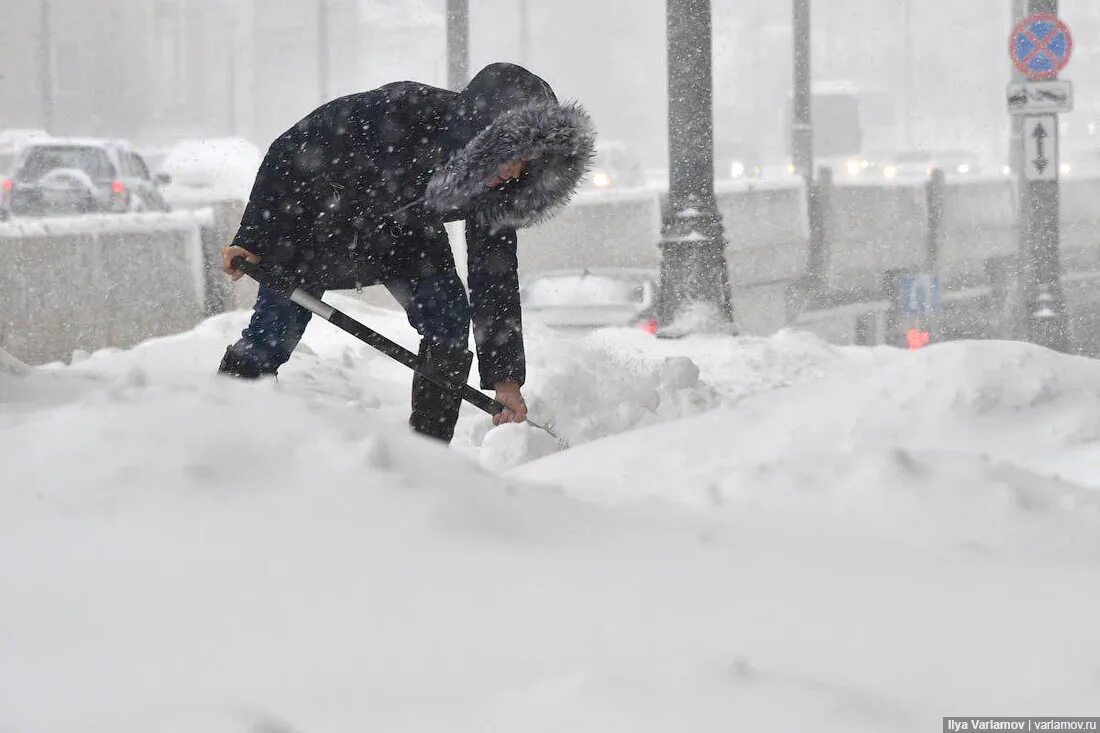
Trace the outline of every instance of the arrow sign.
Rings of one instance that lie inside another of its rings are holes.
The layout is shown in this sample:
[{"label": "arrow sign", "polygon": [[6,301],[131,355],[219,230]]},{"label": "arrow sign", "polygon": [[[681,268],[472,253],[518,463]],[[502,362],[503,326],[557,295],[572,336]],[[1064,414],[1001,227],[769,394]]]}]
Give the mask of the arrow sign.
[{"label": "arrow sign", "polygon": [[1054,181],[1058,179],[1057,122],[1056,115],[1043,115],[1025,117],[1025,179],[1032,181]]},{"label": "arrow sign", "polygon": [[1045,147],[1044,143],[1049,134],[1041,123],[1036,124],[1031,134],[1035,138],[1036,152],[1036,156],[1032,163],[1040,175],[1045,171],[1050,163],[1045,154]]}]

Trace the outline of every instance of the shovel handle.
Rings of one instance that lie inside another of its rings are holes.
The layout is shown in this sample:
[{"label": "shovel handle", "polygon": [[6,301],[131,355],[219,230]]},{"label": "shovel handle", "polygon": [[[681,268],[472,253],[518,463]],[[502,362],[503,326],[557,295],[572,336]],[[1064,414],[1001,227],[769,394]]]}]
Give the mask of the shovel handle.
[{"label": "shovel handle", "polygon": [[233,258],[231,264],[233,269],[242,272],[286,298],[290,298],[294,291],[300,287],[300,283],[287,275],[279,268],[264,267],[261,263],[254,263],[238,255]]},{"label": "shovel handle", "polygon": [[324,318],[334,325],[401,363],[443,389],[458,395],[464,400],[490,415],[496,415],[507,409],[504,405],[467,384],[457,382],[430,369],[426,369],[415,354],[340,311],[324,303],[301,289],[300,283],[280,268],[265,267],[258,263],[249,262],[243,256],[235,256],[231,262],[233,269],[243,272],[261,284]]}]

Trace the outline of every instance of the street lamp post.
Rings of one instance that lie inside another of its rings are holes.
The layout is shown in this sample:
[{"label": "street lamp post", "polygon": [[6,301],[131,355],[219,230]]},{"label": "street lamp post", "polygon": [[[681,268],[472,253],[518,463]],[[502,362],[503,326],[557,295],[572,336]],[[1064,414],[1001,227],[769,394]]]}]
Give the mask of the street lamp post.
[{"label": "street lamp post", "polygon": [[468,0],[446,0],[446,38],[447,60],[447,80],[448,88],[457,91],[463,88],[468,81],[469,47],[469,11]]},{"label": "street lamp post", "polygon": [[530,15],[530,9],[529,0],[518,0],[519,24],[519,59],[521,63],[526,66],[530,65],[531,45],[532,41]]},{"label": "street lamp post", "polygon": [[318,77],[317,82],[319,99],[321,103],[327,102],[331,98],[330,81],[330,44],[331,40],[330,25],[330,16],[329,0],[319,0],[318,11],[317,42],[317,69]]},{"label": "street lamp post", "polygon": [[41,0],[40,4],[39,35],[39,74],[42,126],[47,132],[54,133],[55,102],[54,93],[54,73],[52,39],[52,24],[50,0]]},{"label": "street lamp post", "polygon": [[733,317],[725,250],[724,232],[714,193],[714,164],[711,56],[712,52],[710,0],[667,0],[669,175],[669,193],[663,208],[661,250],[660,287],[657,308],[660,335],[674,336],[693,331],[729,330]]},{"label": "street lamp post", "polygon": [[809,240],[807,270],[804,293],[807,304],[820,304],[825,297],[825,275],[827,254],[825,242],[824,216],[830,184],[829,171],[823,171],[821,185],[816,182],[813,117],[812,112],[812,67],[811,0],[792,0],[792,31],[793,71],[791,135],[792,162],[796,172],[804,180],[809,228]]},{"label": "street lamp post", "polygon": [[812,185],[814,175],[812,111],[811,102],[811,43],[810,0],[793,0],[793,83],[791,132],[792,162],[797,173],[805,179],[808,191]]}]

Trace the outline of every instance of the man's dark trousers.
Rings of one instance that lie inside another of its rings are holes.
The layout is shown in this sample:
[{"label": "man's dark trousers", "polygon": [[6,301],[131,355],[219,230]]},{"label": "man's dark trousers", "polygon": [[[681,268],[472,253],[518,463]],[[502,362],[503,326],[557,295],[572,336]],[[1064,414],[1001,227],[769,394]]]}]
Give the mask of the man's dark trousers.
[{"label": "man's dark trousers", "polygon": [[[386,287],[404,308],[410,323],[421,336],[420,359],[436,370],[464,382],[468,379],[473,356],[467,351],[470,317],[470,308],[464,287],[453,267],[439,273],[410,280],[386,282]],[[312,315],[309,311],[261,285],[251,320],[240,340],[228,348],[219,369],[221,373],[247,378],[273,375],[288,359],[300,340]],[[452,438],[462,399],[442,390],[423,378],[414,376],[410,426],[419,433],[445,441]],[[323,288],[306,286],[306,290],[320,298]]]}]

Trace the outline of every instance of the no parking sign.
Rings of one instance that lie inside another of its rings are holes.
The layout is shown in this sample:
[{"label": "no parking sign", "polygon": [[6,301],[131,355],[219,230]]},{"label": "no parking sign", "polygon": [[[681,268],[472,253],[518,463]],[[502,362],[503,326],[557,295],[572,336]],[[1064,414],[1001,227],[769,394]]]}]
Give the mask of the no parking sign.
[{"label": "no parking sign", "polygon": [[1017,69],[1033,80],[1053,79],[1068,64],[1072,51],[1073,43],[1071,34],[1067,25],[1055,16],[1047,14],[1036,14],[1021,20],[1014,28],[1010,38],[1010,55]]}]

